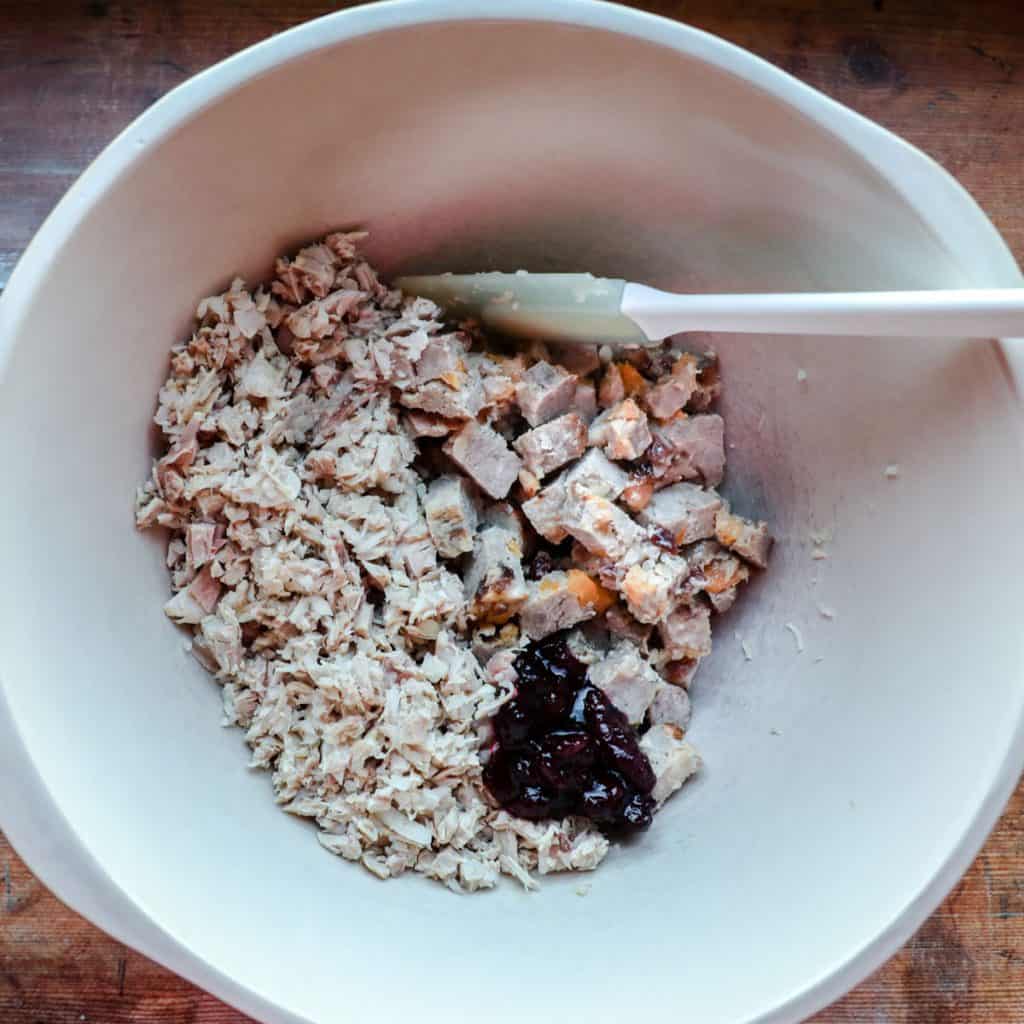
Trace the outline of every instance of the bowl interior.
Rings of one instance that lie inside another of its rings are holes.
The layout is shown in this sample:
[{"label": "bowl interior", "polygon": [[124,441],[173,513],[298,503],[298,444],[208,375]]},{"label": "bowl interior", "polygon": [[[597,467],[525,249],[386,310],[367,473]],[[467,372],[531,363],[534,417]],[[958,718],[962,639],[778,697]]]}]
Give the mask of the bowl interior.
[{"label": "bowl interior", "polygon": [[310,829],[274,808],[267,777],[248,771],[241,734],[219,728],[219,694],[160,610],[168,589],[160,540],[133,532],[131,502],[153,452],[150,421],[169,346],[184,334],[195,302],[240,272],[255,281],[277,254],[338,225],[368,226],[373,259],[385,270],[586,269],[678,289],[861,289],[984,284],[890,181],[835,135],[742,78],[670,49],[605,31],[512,22],[438,24],[366,35],[277,68],[206,108],[168,138],[139,140],[142,156],[77,227],[20,317],[0,395],[0,454],[11,498],[0,539],[2,680],[25,745],[71,826],[113,879],[160,925],[215,968],[277,1005],[315,1021],[336,1020],[339,1007],[373,1006],[376,1020],[447,1020],[454,1007],[486,1007],[491,1019],[513,1020],[542,1005],[546,1018],[608,1020],[678,1006],[699,1022],[753,1020],[826,976],[886,929],[931,880],[972,820],[1002,767],[1021,714],[1019,551],[1020,412],[997,348],[987,343],[719,337],[694,340],[722,355],[730,462],[726,488],[738,510],[770,519],[778,541],[772,568],[717,625],[715,652],[695,683],[693,736],[706,770],[669,803],[648,835],[614,852],[594,877],[548,878],[537,896],[512,887],[470,900],[410,877],[387,885],[320,850]]}]

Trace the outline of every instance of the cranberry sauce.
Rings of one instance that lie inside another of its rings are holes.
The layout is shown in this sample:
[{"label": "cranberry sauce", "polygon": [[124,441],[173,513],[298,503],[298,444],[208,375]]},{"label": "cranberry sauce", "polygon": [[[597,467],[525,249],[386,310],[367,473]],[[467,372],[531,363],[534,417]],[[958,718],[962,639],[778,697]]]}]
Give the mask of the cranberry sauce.
[{"label": "cranberry sauce", "polygon": [[533,643],[518,655],[515,665],[518,676],[517,694],[495,715],[496,742],[484,771],[484,781],[495,799],[513,815],[533,820],[578,815],[587,817],[605,831],[622,833],[643,829],[650,825],[655,804],[650,795],[655,780],[651,765],[639,747],[635,729],[600,689],[587,682],[586,666],[571,653],[563,633]]}]

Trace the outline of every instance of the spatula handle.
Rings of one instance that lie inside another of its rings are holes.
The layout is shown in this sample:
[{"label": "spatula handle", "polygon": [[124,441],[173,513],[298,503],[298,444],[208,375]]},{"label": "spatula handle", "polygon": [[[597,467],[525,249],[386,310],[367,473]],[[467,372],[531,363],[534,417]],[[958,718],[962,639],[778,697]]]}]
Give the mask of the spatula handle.
[{"label": "spatula handle", "polygon": [[653,341],[681,332],[696,331],[774,334],[847,335],[895,337],[1024,337],[1024,289],[993,289],[869,292],[766,294],[672,294],[630,282],[624,289],[621,310]]}]

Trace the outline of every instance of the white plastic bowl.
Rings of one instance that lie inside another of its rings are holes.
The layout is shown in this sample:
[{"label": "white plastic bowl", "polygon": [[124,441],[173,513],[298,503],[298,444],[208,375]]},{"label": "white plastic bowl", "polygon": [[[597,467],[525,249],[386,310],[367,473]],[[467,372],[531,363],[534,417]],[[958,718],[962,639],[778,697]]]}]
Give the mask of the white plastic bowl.
[{"label": "white plastic bowl", "polygon": [[[274,808],[266,776],[247,772],[241,735],[219,729],[219,695],[160,611],[168,587],[159,542],[132,530],[132,492],[148,471],[149,420],[170,344],[182,336],[197,298],[222,286],[233,271],[264,275],[274,255],[337,225],[366,224],[382,269],[587,269],[666,286],[765,289],[1021,285],[1021,276],[1001,239],[963,189],[921,153],[742,50],[690,28],[617,7],[571,0],[492,0],[487,6],[426,0],[363,8],[310,23],[240,54],[178,88],[123,132],[73,187],[26,252],[0,302],[0,458],[9,499],[0,544],[0,765],[2,826],[32,867],[63,899],[119,938],[265,1022],[509,1020],[612,1021],[667,1014],[703,1023],[798,1020],[841,994],[898,948],[951,887],[981,845],[1022,769],[1021,414],[1004,350],[994,344],[719,337],[730,453],[729,489],[742,509],[770,517],[780,540],[771,570],[719,626],[716,652],[696,685],[693,736],[707,770],[670,803],[647,836],[610,856],[580,899],[580,878],[551,878],[531,897],[511,886],[466,899],[413,877],[386,884],[320,850],[308,827]],[[827,561],[812,560],[811,530],[830,531]]]}]

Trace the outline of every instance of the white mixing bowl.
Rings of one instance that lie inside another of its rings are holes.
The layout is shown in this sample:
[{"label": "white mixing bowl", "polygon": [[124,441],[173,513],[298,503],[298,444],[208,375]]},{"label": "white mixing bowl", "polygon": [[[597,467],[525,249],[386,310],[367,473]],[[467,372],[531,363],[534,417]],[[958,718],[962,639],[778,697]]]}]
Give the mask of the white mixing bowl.
[{"label": "white mixing bowl", "polygon": [[[719,337],[731,462],[727,488],[744,510],[770,518],[779,540],[772,567],[719,626],[716,651],[696,684],[693,735],[707,769],[670,802],[647,835],[610,855],[581,899],[578,878],[548,878],[535,896],[513,887],[465,899],[412,876],[386,884],[321,850],[308,826],[275,809],[266,775],[248,772],[240,733],[219,728],[219,694],[160,610],[169,589],[159,540],[134,532],[131,499],[148,470],[155,392],[196,301],[240,272],[256,280],[276,255],[341,224],[370,228],[373,257],[384,270],[585,269],[679,288],[756,289],[1020,286],[1021,276],[999,236],[961,187],[918,151],[740,49],[676,23],[584,0],[419,1],[363,8],[305,25],[240,54],[178,88],[139,119],[86,172],[38,233],[0,301],[0,462],[8,495],[0,548],[0,823],[41,879],[100,927],[264,1021],[579,1021],[680,1018],[704,1024],[797,1020],[838,996],[894,952],[967,868],[1022,769],[1021,418],[1010,351],[992,343]],[[812,559],[811,533],[820,529],[827,560]]]}]

